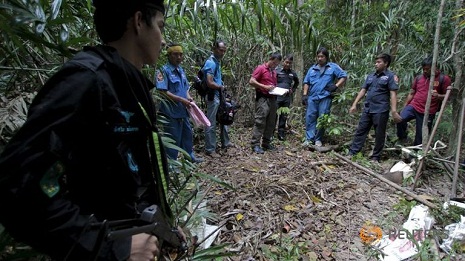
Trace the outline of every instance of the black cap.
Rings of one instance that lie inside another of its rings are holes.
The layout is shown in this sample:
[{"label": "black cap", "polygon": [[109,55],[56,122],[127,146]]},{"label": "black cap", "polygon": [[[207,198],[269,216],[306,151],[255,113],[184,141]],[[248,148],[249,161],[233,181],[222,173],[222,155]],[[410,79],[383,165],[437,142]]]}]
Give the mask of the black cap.
[{"label": "black cap", "polygon": [[103,9],[109,8],[114,10],[115,9],[122,9],[132,11],[138,10],[145,7],[152,8],[157,10],[164,14],[165,11],[164,0],[93,0],[93,4],[96,9],[102,8]]}]

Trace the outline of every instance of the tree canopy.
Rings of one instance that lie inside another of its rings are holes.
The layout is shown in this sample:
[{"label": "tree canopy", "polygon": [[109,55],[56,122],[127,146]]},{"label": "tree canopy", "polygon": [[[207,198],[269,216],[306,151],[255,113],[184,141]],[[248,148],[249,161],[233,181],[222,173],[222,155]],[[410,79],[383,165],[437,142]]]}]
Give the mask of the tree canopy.
[{"label": "tree canopy", "polygon": [[[337,98],[338,104],[334,109],[335,115],[344,112],[366,76],[373,68],[373,57],[380,52],[391,53],[394,58],[391,69],[397,73],[400,79],[400,99],[405,98],[415,74],[419,73],[421,59],[432,55],[437,14],[440,1],[418,1],[326,0],[299,1],[265,0],[252,1],[246,0],[219,1],[215,0],[195,0],[169,1],[167,5],[165,38],[167,42],[180,42],[186,51],[184,66],[189,75],[193,77],[205,58],[209,55],[211,45],[217,39],[222,39],[228,43],[229,48],[223,64],[225,81],[241,104],[252,104],[253,93],[247,82],[255,65],[265,61],[271,52],[278,51],[284,54],[294,54],[294,67],[301,78],[314,60],[317,47],[324,46],[330,50],[330,59],[340,64],[350,74],[344,92]],[[83,46],[99,43],[93,29],[92,18],[93,7],[91,1],[38,1],[4,0],[0,6],[0,25],[3,44],[0,48],[1,70],[0,90],[9,100],[23,93],[36,91],[57,68]],[[462,1],[446,1],[441,26],[438,63],[440,69],[451,76],[455,76],[454,54],[464,49],[462,40],[463,16]],[[251,121],[252,109],[245,105],[239,122],[247,123]],[[454,86],[458,91],[451,102],[454,109],[459,108],[462,86]],[[153,67],[146,69],[147,74],[153,74]],[[447,120],[452,124],[458,115]]]}]

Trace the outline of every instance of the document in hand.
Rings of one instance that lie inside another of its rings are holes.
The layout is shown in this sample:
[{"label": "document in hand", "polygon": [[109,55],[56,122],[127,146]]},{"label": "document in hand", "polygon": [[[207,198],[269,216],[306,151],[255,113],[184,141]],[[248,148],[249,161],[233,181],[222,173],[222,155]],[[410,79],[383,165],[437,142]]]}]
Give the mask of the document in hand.
[{"label": "document in hand", "polygon": [[207,117],[205,115],[195,103],[191,103],[191,105],[188,109],[189,114],[193,122],[195,127],[203,128],[204,127],[210,126],[211,124]]},{"label": "document in hand", "polygon": [[289,92],[289,89],[287,89],[279,87],[275,87],[274,89],[269,92],[269,94],[274,95],[281,96]]}]

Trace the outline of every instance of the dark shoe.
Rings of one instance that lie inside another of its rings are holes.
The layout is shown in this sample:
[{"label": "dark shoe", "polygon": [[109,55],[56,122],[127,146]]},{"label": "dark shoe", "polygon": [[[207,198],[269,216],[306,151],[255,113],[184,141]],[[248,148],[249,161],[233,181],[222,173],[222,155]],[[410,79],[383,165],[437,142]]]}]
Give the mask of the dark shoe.
[{"label": "dark shoe", "polygon": [[284,134],[278,134],[278,139],[282,141],[286,140],[285,139],[285,138]]},{"label": "dark shoe", "polygon": [[218,154],[219,153],[213,152],[206,152],[206,155],[212,158],[219,158],[222,156]]},{"label": "dark shoe", "polygon": [[191,162],[196,164],[204,162],[204,159],[202,158],[197,157],[193,157],[191,160]]},{"label": "dark shoe", "polygon": [[376,157],[370,157],[370,161],[374,163],[379,163],[380,161],[380,159]]},{"label": "dark shoe", "polygon": [[270,144],[266,144],[268,145],[262,145],[262,149],[266,151],[269,150],[273,150],[276,148]]},{"label": "dark shoe", "polygon": [[235,144],[230,142],[231,143],[229,143],[226,145],[222,145],[221,147],[222,149],[235,148]]},{"label": "dark shoe", "polygon": [[253,151],[258,154],[263,154],[264,152],[264,150],[259,146],[257,145],[253,147]]},{"label": "dark shoe", "polygon": [[396,145],[399,145],[405,147],[411,146],[413,143],[411,139],[407,138],[399,138],[396,143]]}]

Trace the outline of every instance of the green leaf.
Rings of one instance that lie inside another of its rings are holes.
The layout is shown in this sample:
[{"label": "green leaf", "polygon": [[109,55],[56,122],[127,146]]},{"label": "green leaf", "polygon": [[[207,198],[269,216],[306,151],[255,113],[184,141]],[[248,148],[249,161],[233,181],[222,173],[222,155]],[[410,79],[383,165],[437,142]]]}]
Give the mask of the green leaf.
[{"label": "green leaf", "polygon": [[52,20],[56,19],[59,13],[62,2],[62,0],[54,0],[52,3],[51,8],[52,6],[52,12],[51,12],[52,14],[50,19]]},{"label": "green leaf", "polygon": [[62,25],[60,33],[60,38],[62,42],[66,42],[68,40],[69,34],[68,29],[66,25],[67,24],[62,24]]}]

